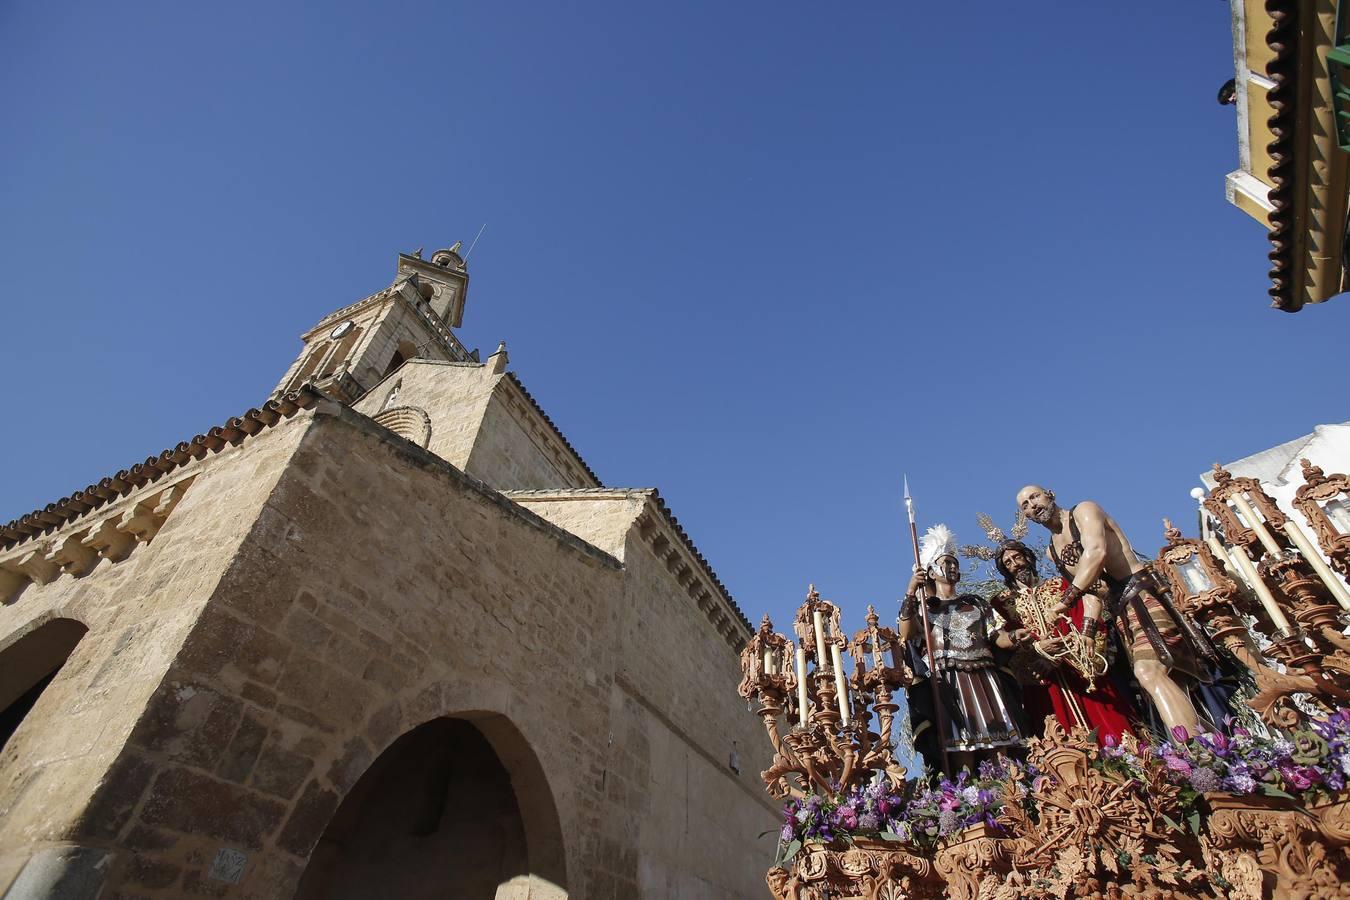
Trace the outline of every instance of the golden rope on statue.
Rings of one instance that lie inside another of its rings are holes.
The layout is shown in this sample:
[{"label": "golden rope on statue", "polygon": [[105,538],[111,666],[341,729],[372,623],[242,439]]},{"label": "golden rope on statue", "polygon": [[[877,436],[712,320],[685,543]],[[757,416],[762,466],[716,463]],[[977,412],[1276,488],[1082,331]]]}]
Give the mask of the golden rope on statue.
[{"label": "golden rope on statue", "polygon": [[[1108,662],[1105,655],[1106,637],[1104,631],[1091,641],[1063,614],[1053,621],[1049,613],[1059,602],[1063,592],[1061,583],[1057,578],[1039,583],[1033,589],[1021,585],[1013,599],[1014,606],[1022,620],[1037,636],[1032,648],[1041,656],[1054,663],[1064,663],[1079,673],[1086,681],[1088,693],[1095,690],[1095,681],[1106,673]],[[1058,634],[1053,627],[1061,621],[1065,623],[1065,634]]]}]

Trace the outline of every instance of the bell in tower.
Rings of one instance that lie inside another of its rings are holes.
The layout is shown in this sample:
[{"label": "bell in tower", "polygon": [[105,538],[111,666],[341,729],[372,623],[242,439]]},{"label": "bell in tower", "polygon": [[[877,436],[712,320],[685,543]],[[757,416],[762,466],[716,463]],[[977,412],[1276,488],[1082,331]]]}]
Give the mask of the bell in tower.
[{"label": "bell in tower", "polygon": [[461,326],[469,279],[465,261],[459,252],[463,242],[457,241],[449,249],[435,250],[429,263],[417,256],[400,254],[398,271],[399,277],[412,277],[416,279],[419,289],[439,318],[452,328]]}]

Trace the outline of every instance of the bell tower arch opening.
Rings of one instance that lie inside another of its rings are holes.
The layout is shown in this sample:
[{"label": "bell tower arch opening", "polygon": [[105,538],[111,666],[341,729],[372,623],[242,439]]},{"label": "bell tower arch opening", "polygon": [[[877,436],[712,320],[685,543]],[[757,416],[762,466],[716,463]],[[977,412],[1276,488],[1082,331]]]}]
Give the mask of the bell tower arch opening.
[{"label": "bell tower arch opening", "polygon": [[509,721],[499,715],[469,714],[464,718],[436,718],[402,735],[375,760],[342,801],[312,853],[295,897],[305,900],[395,896],[411,900],[452,897],[468,900],[563,900],[567,895],[561,829],[551,793],[531,747]]},{"label": "bell tower arch opening", "polygon": [[43,623],[0,651],[0,749],[5,746],[46,689],[56,677],[88,629],[83,623],[67,618],[56,618]]}]

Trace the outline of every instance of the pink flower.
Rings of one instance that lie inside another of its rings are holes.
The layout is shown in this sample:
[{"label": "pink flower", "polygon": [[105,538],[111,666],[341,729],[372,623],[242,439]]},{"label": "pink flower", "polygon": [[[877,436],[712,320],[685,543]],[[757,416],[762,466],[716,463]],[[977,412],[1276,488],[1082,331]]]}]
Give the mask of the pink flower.
[{"label": "pink flower", "polygon": [[1280,772],[1287,786],[1294,788],[1296,790],[1305,790],[1311,787],[1313,783],[1313,779],[1309,777],[1304,767],[1286,766],[1281,768]]},{"label": "pink flower", "polygon": [[1172,727],[1171,732],[1173,739],[1179,743],[1184,743],[1190,738],[1187,729],[1183,726],[1177,725]]},{"label": "pink flower", "polygon": [[1164,757],[1166,765],[1171,770],[1188,776],[1192,770],[1190,763],[1183,759],[1176,756],[1168,755]]}]

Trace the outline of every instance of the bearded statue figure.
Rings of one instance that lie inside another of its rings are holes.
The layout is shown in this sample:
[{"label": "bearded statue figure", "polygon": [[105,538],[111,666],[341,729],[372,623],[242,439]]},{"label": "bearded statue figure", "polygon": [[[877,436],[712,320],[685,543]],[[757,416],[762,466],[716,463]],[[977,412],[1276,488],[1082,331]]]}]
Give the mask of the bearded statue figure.
[{"label": "bearded statue figure", "polygon": [[1108,676],[1087,681],[1081,672],[1055,656],[1062,644],[1083,632],[1084,606],[1081,599],[1070,606],[1062,616],[1052,617],[1053,605],[1028,622],[1027,606],[1044,603],[1041,598],[1051,597],[1058,605],[1069,583],[1059,575],[1043,581],[1039,573],[1035,551],[1020,540],[1004,539],[995,547],[991,558],[1007,589],[992,601],[1006,625],[996,636],[996,643],[1013,653],[1012,673],[1019,683],[1024,707],[1033,722],[1042,723],[1051,714],[1067,732],[1078,726],[1095,732],[1099,744],[1104,744],[1108,737],[1118,741],[1122,733],[1132,731],[1137,718],[1129,701]]},{"label": "bearded statue figure", "polygon": [[1147,565],[1139,559],[1119,525],[1097,503],[1085,500],[1066,510],[1058,505],[1054,492],[1037,485],[1027,485],[1017,495],[1018,510],[1050,533],[1049,554],[1066,582],[1062,600],[1053,611],[1056,617],[1073,609],[1081,609],[1081,638],[1093,641],[1100,630],[1110,633],[1129,661],[1134,676],[1170,733],[1179,726],[1192,736],[1201,730],[1200,719],[1182,683],[1210,682],[1217,658],[1213,647],[1200,629],[1176,611]]}]

